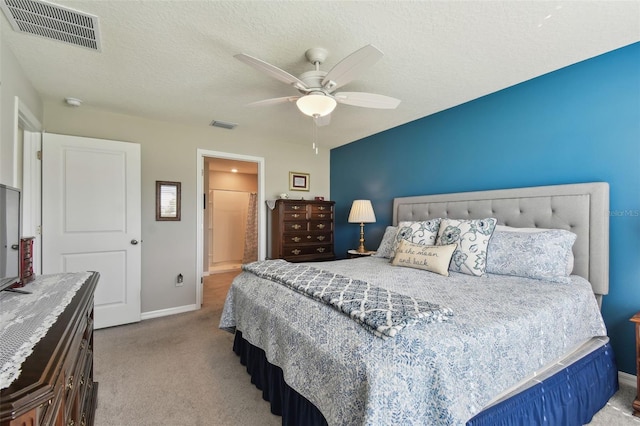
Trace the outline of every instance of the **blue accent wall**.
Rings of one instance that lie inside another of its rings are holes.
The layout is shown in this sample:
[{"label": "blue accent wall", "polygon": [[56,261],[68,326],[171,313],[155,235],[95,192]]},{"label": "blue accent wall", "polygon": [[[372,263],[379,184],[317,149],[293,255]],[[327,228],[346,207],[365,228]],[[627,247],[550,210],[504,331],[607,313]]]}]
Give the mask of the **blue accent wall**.
[{"label": "blue accent wall", "polygon": [[630,45],[525,82],[444,111],[334,149],[330,158],[330,187],[332,199],[336,201],[336,252],[339,256],[358,244],[359,225],[346,223],[351,203],[355,199],[371,199],[378,222],[365,225],[366,248],[376,250],[386,226],[392,222],[392,201],[393,197],[545,185],[605,181],[610,184],[610,294],[604,298],[602,311],[620,370],[636,375],[633,324],[628,321],[640,308],[640,42]]}]

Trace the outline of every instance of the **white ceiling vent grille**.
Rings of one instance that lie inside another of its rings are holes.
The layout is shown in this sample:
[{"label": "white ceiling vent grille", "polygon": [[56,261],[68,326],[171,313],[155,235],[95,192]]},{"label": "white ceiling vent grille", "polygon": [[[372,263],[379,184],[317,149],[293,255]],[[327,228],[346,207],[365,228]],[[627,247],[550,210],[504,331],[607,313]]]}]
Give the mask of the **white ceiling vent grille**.
[{"label": "white ceiling vent grille", "polygon": [[99,51],[101,50],[99,36],[98,17],[40,0],[0,0],[0,6],[15,31],[39,36]]}]

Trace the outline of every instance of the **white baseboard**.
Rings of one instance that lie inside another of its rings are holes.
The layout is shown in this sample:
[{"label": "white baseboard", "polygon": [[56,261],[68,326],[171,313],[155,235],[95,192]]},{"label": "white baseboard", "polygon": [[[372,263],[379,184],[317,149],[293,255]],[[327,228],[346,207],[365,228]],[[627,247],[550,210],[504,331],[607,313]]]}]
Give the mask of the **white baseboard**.
[{"label": "white baseboard", "polygon": [[619,382],[628,386],[635,388],[637,387],[637,380],[636,376],[631,374],[619,371],[618,374],[618,378]]},{"label": "white baseboard", "polygon": [[153,311],[146,312],[141,314],[141,320],[145,320],[149,319],[162,317],[177,314],[188,312],[200,309],[196,304],[191,305],[187,305],[173,308],[164,309]]}]

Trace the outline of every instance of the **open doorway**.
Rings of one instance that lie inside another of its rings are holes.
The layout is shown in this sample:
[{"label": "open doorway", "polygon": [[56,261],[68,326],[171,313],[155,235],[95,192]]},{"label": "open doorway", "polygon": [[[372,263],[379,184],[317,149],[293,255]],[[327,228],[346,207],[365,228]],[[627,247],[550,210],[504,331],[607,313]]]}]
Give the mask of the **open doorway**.
[{"label": "open doorway", "polygon": [[266,251],[266,216],[264,198],[264,158],[258,157],[204,150],[197,151],[198,161],[198,226],[197,233],[198,243],[197,270],[202,285],[197,286],[196,303],[202,307],[205,278],[231,273],[239,273],[241,264],[256,260],[264,260]]},{"label": "open doorway", "polygon": [[205,184],[206,190],[205,223],[203,239],[204,243],[205,264],[204,275],[219,273],[230,272],[239,270],[242,264],[256,261],[258,256],[257,249],[257,214],[258,164],[253,162],[207,157],[205,161]]}]

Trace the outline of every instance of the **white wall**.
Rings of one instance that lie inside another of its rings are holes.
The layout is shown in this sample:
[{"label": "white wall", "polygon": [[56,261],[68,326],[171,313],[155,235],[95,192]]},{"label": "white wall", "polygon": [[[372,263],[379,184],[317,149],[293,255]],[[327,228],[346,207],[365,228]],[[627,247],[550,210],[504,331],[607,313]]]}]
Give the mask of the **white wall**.
[{"label": "white wall", "polygon": [[[311,192],[298,193],[306,198],[318,195],[329,196],[329,152],[321,152],[316,156],[308,146],[278,141],[278,135],[263,136],[258,129],[246,129],[239,126],[233,130],[211,128],[205,123],[199,128],[157,121],[91,108],[91,100],[86,98],[83,108],[67,107],[62,100],[43,100],[27,78],[28,73],[20,67],[14,55],[0,37],[0,183],[15,186],[21,163],[14,158],[14,136],[17,118],[14,113],[16,95],[43,125],[47,132],[134,142],[141,144],[142,162],[142,313],[195,304],[196,271],[196,149],[201,149],[263,157],[265,161],[265,199],[274,198],[277,194],[288,191],[288,171],[308,172],[311,176]],[[182,220],[178,222],[155,222],[155,180],[182,181]],[[184,274],[184,287],[175,287],[175,278],[179,272]],[[0,26],[9,26],[4,15],[0,13]]]},{"label": "white wall", "polygon": [[[18,96],[36,118],[41,122],[43,118],[43,105],[40,97],[27,78],[26,73],[19,65],[13,53],[4,43],[0,35],[0,182],[7,185],[19,187],[21,180],[18,176],[21,171],[22,158],[18,158],[22,151],[21,147],[13,145],[16,135],[17,117],[15,113],[15,97]],[[0,34],[9,24],[3,14],[0,12]]]},{"label": "white wall", "polygon": [[[288,192],[289,171],[309,172],[310,176],[310,192],[296,193],[308,198],[318,195],[329,196],[329,153],[325,151],[316,156],[307,145],[269,141],[255,129],[244,129],[240,126],[233,130],[213,128],[206,124],[196,127],[158,121],[100,110],[87,106],[91,100],[86,100],[82,108],[69,108],[58,102],[44,102],[44,125],[47,132],[134,142],[141,144],[142,167],[142,313],[194,304],[196,291],[196,204],[197,200],[196,185],[199,174],[196,170],[196,150],[201,149],[260,157],[265,158],[265,198],[270,199],[283,192]],[[155,222],[155,180],[182,181],[182,220],[178,222]],[[181,272],[184,276],[184,287],[175,287],[175,277]]]}]

